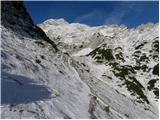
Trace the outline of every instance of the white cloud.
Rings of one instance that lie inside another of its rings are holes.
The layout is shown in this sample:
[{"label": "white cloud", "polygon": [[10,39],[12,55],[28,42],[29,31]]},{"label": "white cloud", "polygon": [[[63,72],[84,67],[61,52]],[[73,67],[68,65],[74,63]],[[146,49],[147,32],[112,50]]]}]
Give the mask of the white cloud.
[{"label": "white cloud", "polygon": [[73,21],[76,22],[82,22],[88,20],[86,21],[91,20],[99,19],[103,17],[103,12],[101,11],[95,10],[91,12],[78,17]]},{"label": "white cloud", "polygon": [[125,16],[132,10],[134,10],[135,3],[131,2],[127,1],[129,2],[125,1],[127,2],[123,2],[118,5],[106,18],[104,21],[104,24],[121,24]]},{"label": "white cloud", "polygon": [[125,1],[127,2],[121,2],[115,6],[112,12],[108,12],[110,13],[108,15],[106,10],[106,13],[105,11],[95,10],[93,11],[80,16],[75,19],[74,22],[82,22],[86,23],[86,21],[92,23],[92,21],[103,22],[101,23],[108,24],[121,24],[125,16],[133,10],[135,11],[139,12],[140,12],[138,8],[138,11],[137,10],[136,8],[135,10],[135,5],[137,5],[133,2]]},{"label": "white cloud", "polygon": [[120,13],[116,12],[113,12],[109,15],[108,15],[104,21],[104,24],[120,24],[123,18],[127,13],[128,12],[124,11]]}]

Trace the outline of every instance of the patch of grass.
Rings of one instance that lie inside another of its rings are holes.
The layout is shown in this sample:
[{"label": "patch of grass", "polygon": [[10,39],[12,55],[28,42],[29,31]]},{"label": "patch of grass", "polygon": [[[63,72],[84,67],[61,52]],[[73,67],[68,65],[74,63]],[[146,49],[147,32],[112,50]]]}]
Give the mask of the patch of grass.
[{"label": "patch of grass", "polygon": [[132,74],[132,75],[136,73],[133,67],[128,65],[122,66],[115,64],[116,65],[112,64],[111,65],[114,70],[112,71],[116,77],[118,77],[121,81],[122,79],[123,83],[122,85],[126,85],[127,89],[131,92],[132,95],[136,95],[134,94],[138,95],[138,99],[140,99],[144,101],[148,104],[149,104],[149,102],[146,96],[143,91],[144,89],[144,87],[139,83],[135,77],[131,77],[130,75]]},{"label": "patch of grass", "polygon": [[141,68],[143,71],[144,72],[146,72],[148,68],[148,66],[146,65],[142,65]]},{"label": "patch of grass", "polygon": [[85,70],[89,73],[91,71],[88,69]]},{"label": "patch of grass", "polygon": [[149,108],[144,108],[144,110],[149,110]]},{"label": "patch of grass", "polygon": [[93,57],[94,59],[95,57],[95,60],[101,63],[101,61],[105,60],[103,61],[107,60],[108,61],[114,60],[114,55],[113,57],[112,50],[110,49],[105,49],[98,47],[100,48],[97,48],[88,54],[87,56],[89,56],[89,55]]},{"label": "patch of grass", "polygon": [[145,72],[150,69],[148,67],[147,65],[138,65],[133,67],[135,71],[136,70],[143,70],[143,72]]},{"label": "patch of grass", "polygon": [[117,62],[110,62],[109,65],[115,70],[117,68],[118,64]]},{"label": "patch of grass", "polygon": [[132,66],[127,65],[123,66],[122,66],[115,64],[116,65],[112,64],[112,68],[115,70],[111,71],[114,73],[116,77],[118,77],[123,80],[125,79],[125,76],[127,76],[131,73],[135,73],[135,71]]},{"label": "patch of grass", "polygon": [[147,54],[142,54],[142,55],[139,60],[141,62],[148,62],[149,60],[147,56],[145,55]]},{"label": "patch of grass", "polygon": [[112,79],[112,77],[108,76],[107,77],[107,78]]},{"label": "patch of grass", "polygon": [[153,92],[156,96],[157,99],[159,99],[159,89],[158,88],[154,88]]},{"label": "patch of grass", "polygon": [[35,60],[36,63],[40,64],[41,62],[41,60],[37,58]]},{"label": "patch of grass", "polygon": [[139,66],[134,66],[135,71],[136,70],[140,70],[142,68]]},{"label": "patch of grass", "polygon": [[122,48],[120,47],[116,47],[115,50],[122,50]]},{"label": "patch of grass", "polygon": [[62,74],[64,74],[62,71],[58,71]]},{"label": "patch of grass", "polygon": [[45,59],[45,56],[41,55],[39,56],[43,59]]},{"label": "patch of grass", "polygon": [[83,48],[83,45],[80,45],[79,48]]},{"label": "patch of grass", "polygon": [[127,114],[123,114],[128,118],[129,118],[129,115]]},{"label": "patch of grass", "polygon": [[102,59],[102,57],[100,56],[96,56],[95,59],[98,60]]},{"label": "patch of grass", "polygon": [[159,58],[158,55],[153,55],[153,57],[152,55],[153,59],[158,59]]},{"label": "patch of grass", "polygon": [[137,50],[139,51],[135,51],[133,54],[134,57],[139,58],[141,53],[141,51]]},{"label": "patch of grass", "polygon": [[136,93],[139,97],[139,99],[141,99],[147,103],[148,105],[149,103],[149,102],[146,96],[143,92],[141,87],[138,85],[130,81],[126,80],[125,83],[127,86],[128,90],[134,93],[135,94]]},{"label": "patch of grass", "polygon": [[140,49],[148,42],[145,42],[141,44],[136,47],[135,49]]},{"label": "patch of grass", "polygon": [[123,55],[121,51],[120,53],[115,55],[115,56],[117,60],[121,60],[123,63],[125,61],[123,57]]},{"label": "patch of grass", "polygon": [[156,52],[159,52],[159,41],[157,40],[153,42],[153,47]]},{"label": "patch of grass", "polygon": [[108,113],[110,110],[109,111],[109,106],[104,106],[104,109],[103,110]]},{"label": "patch of grass", "polygon": [[55,93],[56,96],[60,96],[60,94],[59,93]]},{"label": "patch of grass", "polygon": [[80,63],[84,66],[86,66],[84,63]]},{"label": "patch of grass", "polygon": [[159,64],[158,64],[154,66],[152,74],[153,73],[155,75],[159,75]]},{"label": "patch of grass", "polygon": [[152,90],[154,87],[157,79],[153,79],[149,81],[148,84],[147,88],[150,90]]}]

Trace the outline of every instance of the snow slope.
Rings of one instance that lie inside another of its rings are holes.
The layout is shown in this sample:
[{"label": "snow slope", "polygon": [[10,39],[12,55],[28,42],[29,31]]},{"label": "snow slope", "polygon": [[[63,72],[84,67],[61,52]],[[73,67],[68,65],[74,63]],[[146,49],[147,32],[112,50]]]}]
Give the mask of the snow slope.
[{"label": "snow slope", "polygon": [[[118,92],[118,94],[124,95],[128,99],[132,101],[140,108],[144,109],[143,113],[150,111],[158,115],[159,84],[159,76],[158,72],[159,60],[159,43],[158,28],[158,24],[149,23],[145,25],[138,26],[138,27],[133,29],[129,29],[125,26],[111,25],[108,26],[90,27],[76,23],[70,24],[63,20],[66,24],[54,25],[55,21],[59,21],[58,19],[56,20],[50,19],[50,25],[45,22],[39,25],[44,31],[47,29],[46,34],[54,41],[56,41],[57,47],[62,50],[69,53],[70,55],[79,65],[74,64],[77,68],[78,73],[82,74],[81,77],[87,84],[91,84],[96,79],[96,84],[102,84],[97,91],[102,95],[95,94],[100,97],[101,97],[106,95],[109,100],[111,97],[108,93],[109,90],[102,92],[101,89],[107,89],[106,85],[107,85]],[[141,116],[136,112],[138,108],[134,108],[134,110],[128,110],[123,104],[115,109],[122,108],[119,112],[124,114],[132,118],[135,116]],[[57,40],[54,33],[60,33]],[[79,31],[79,26],[83,26],[83,31]],[[108,104],[112,106],[116,107],[114,103],[110,102]],[[127,106],[131,109],[132,107],[131,102]],[[89,77],[86,78],[86,72],[87,72]],[[116,99],[119,103],[121,99]],[[115,96],[113,92],[111,96]],[[147,115],[144,114],[142,118]],[[73,39],[67,39],[71,37]],[[104,97],[103,100],[107,100]],[[114,98],[109,101],[111,101],[116,98]],[[122,99],[122,103],[125,101]],[[124,108],[126,110],[124,113]],[[72,28],[74,29],[72,32]]]},{"label": "snow slope", "polygon": [[[63,19],[56,20],[52,19],[45,21],[43,24],[39,25],[43,30],[34,25],[22,2],[12,2],[2,1],[2,22],[1,29],[2,33],[1,64],[2,70],[1,83],[2,87],[1,114],[1,118],[158,118],[158,97],[157,92],[159,92],[158,81],[157,67],[155,67],[158,63],[158,49],[157,44],[159,43],[158,39],[158,25],[154,24],[142,25],[135,29],[128,29],[124,26],[111,25],[109,26],[89,27],[89,26],[76,23],[69,24]],[[147,67],[141,67],[147,64]],[[131,86],[134,85],[135,89]]]}]

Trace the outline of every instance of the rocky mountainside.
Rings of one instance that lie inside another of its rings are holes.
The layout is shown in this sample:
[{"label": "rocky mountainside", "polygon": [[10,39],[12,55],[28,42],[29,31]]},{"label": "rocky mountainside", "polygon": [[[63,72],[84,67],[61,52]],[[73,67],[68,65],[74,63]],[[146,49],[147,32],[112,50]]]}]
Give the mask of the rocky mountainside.
[{"label": "rocky mountainside", "polygon": [[1,69],[2,73],[1,80],[2,91],[1,108],[1,117],[6,118],[89,118],[158,118],[159,82],[159,47],[158,24],[149,23],[149,24],[139,26],[133,29],[129,29],[125,26],[112,25],[108,25],[93,27],[77,23],[70,24],[62,19],[55,20],[53,19],[48,20],[38,26],[34,25],[22,2],[8,2],[5,1],[1,2],[2,8],[1,31],[2,40],[1,47]]}]

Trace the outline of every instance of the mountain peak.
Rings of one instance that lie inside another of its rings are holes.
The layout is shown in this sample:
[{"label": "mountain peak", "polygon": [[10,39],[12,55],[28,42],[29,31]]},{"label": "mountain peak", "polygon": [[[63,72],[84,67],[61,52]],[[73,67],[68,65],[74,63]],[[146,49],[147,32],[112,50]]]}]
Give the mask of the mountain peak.
[{"label": "mountain peak", "polygon": [[44,25],[55,25],[55,26],[59,25],[70,24],[62,18],[58,19],[49,19],[43,22]]}]

